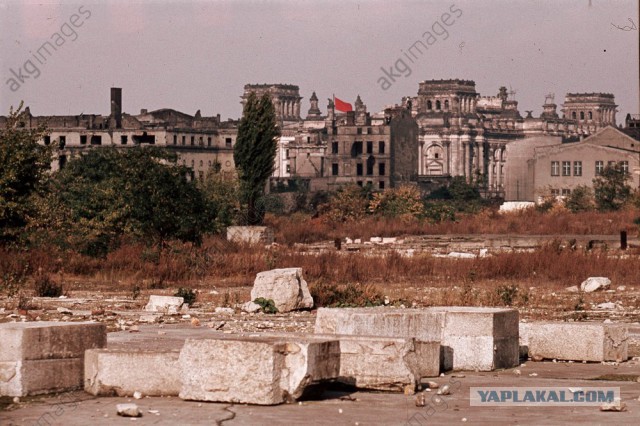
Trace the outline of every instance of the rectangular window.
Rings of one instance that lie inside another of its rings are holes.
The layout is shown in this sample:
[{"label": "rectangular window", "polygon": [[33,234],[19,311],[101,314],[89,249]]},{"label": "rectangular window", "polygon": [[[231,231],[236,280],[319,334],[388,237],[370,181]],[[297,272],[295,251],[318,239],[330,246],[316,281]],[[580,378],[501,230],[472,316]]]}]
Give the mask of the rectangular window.
[{"label": "rectangular window", "polygon": [[101,145],[101,141],[102,139],[101,135],[92,135],[91,137],[90,144],[93,145]]},{"label": "rectangular window", "polygon": [[290,173],[291,172],[290,165],[287,164],[286,167],[286,173]]},{"label": "rectangular window", "polygon": [[186,145],[186,136],[183,135],[182,138],[182,144],[183,146]]},{"label": "rectangular window", "polygon": [[50,146],[51,141],[51,137],[49,136],[44,136],[44,144],[48,146],[49,144]]},{"label": "rectangular window", "polygon": [[574,161],[574,176],[582,176],[582,161]]},{"label": "rectangular window", "polygon": [[353,143],[351,152],[352,156],[352,157],[356,157],[362,155],[363,151],[363,142],[361,141],[357,141]]},{"label": "rectangular window", "polygon": [[204,143],[203,138],[201,135],[199,138],[199,144],[200,146],[204,146]]},{"label": "rectangular window", "polygon": [[386,172],[386,167],[385,163],[379,163],[378,166],[378,173],[380,176],[384,176]]},{"label": "rectangular window", "polygon": [[59,139],[59,147],[60,149],[64,149],[66,144],[66,136],[60,136]]},{"label": "rectangular window", "polygon": [[384,154],[385,152],[385,143],[384,141],[380,141],[379,144],[379,149],[378,147],[379,154]]},{"label": "rectangular window", "polygon": [[604,162],[599,160],[595,162],[595,174],[596,176],[601,175],[604,169]]},{"label": "rectangular window", "polygon": [[363,186],[363,181],[357,181],[357,185],[361,187]]},{"label": "rectangular window", "polygon": [[367,175],[369,176],[373,175],[374,165],[373,163],[367,162]]},{"label": "rectangular window", "polygon": [[551,189],[551,195],[554,196],[559,196],[560,194],[560,190],[558,189]]},{"label": "rectangular window", "polygon": [[207,146],[210,147],[212,146],[212,139],[213,138],[209,137],[207,139]]},{"label": "rectangular window", "polygon": [[339,147],[338,142],[334,141],[333,143],[332,141],[332,154],[338,154]]},{"label": "rectangular window", "polygon": [[367,141],[367,154],[373,154],[373,142],[371,141]]},{"label": "rectangular window", "polygon": [[379,189],[385,189],[385,182],[383,181],[379,181]]},{"label": "rectangular window", "polygon": [[337,176],[339,173],[339,167],[338,163],[333,163],[332,166],[332,174],[333,176]]},{"label": "rectangular window", "polygon": [[128,140],[128,136],[126,135],[121,135],[121,144],[123,145],[127,144]]},{"label": "rectangular window", "polygon": [[357,176],[362,176],[363,174],[363,164],[361,163],[357,163],[356,168],[356,172]]},{"label": "rectangular window", "polygon": [[557,161],[552,161],[551,164],[551,176],[559,176],[559,162]]},{"label": "rectangular window", "polygon": [[85,145],[87,142],[87,135],[81,135],[80,138],[80,144]]},{"label": "rectangular window", "polygon": [[225,141],[225,145],[228,149],[229,148],[232,146],[232,138],[226,138]]},{"label": "rectangular window", "polygon": [[362,129],[363,128],[359,127],[357,129],[357,134],[360,135],[362,134]]},{"label": "rectangular window", "polygon": [[629,173],[629,165],[628,161],[622,161],[619,163],[622,171],[627,174]]},{"label": "rectangular window", "polygon": [[562,189],[561,193],[563,197],[564,196],[569,196],[571,191],[570,189]]},{"label": "rectangular window", "polygon": [[369,127],[367,129],[367,134],[372,134],[372,129],[373,128]]},{"label": "rectangular window", "polygon": [[286,149],[285,152],[285,158],[288,159],[290,158],[289,149]]},{"label": "rectangular window", "polygon": [[177,135],[173,135],[173,145],[177,145]]},{"label": "rectangular window", "polygon": [[571,174],[571,162],[569,161],[562,161],[562,176],[570,176]]},{"label": "rectangular window", "polygon": [[195,137],[193,136],[191,136],[190,143],[191,141],[191,146],[194,146],[195,144]]}]

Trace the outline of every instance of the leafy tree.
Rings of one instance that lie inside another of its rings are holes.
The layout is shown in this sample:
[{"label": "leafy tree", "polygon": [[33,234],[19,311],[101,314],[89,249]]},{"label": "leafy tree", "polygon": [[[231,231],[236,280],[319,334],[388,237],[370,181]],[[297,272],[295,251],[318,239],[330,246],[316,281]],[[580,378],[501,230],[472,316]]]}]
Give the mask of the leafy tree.
[{"label": "leafy tree", "polygon": [[428,196],[428,200],[446,200],[455,210],[465,212],[474,212],[480,209],[485,202],[479,190],[479,185],[478,181],[468,182],[464,176],[454,176],[451,180],[448,186],[444,186],[434,191]]},{"label": "leafy tree", "polygon": [[163,246],[166,240],[174,238],[199,243],[202,232],[208,229],[210,209],[195,184],[187,179],[188,168],[176,164],[176,154],[153,147],[138,147],[124,150],[112,148],[103,148],[92,150],[78,159],[69,162],[65,168],[55,174],[51,186],[51,193],[47,200],[54,217],[62,220],[52,219],[51,227],[55,229],[60,243],[72,246],[89,255],[103,255],[118,245],[120,237],[126,236]]},{"label": "leafy tree", "polygon": [[390,217],[396,217],[404,215],[409,215],[417,217],[421,217],[424,213],[424,205],[422,201],[420,190],[416,186],[408,185],[404,185],[397,188],[390,189],[385,191],[373,194],[373,198],[369,205],[369,211],[376,214],[381,214]]},{"label": "leafy tree", "polygon": [[0,243],[15,241],[20,237],[29,221],[36,211],[32,202],[32,196],[39,193],[43,190],[52,158],[52,152],[53,146],[45,146],[37,143],[48,133],[43,126],[33,129],[25,127],[24,116],[21,103],[17,110],[10,109],[5,128],[0,130]]},{"label": "leafy tree", "polygon": [[213,211],[210,215],[215,218],[213,224],[214,231],[220,231],[225,227],[232,225],[236,219],[237,213],[240,207],[239,202],[239,182],[235,174],[227,172],[223,172],[215,168],[209,172],[203,181],[199,182],[199,186],[205,198]]},{"label": "leafy tree", "polygon": [[262,223],[264,216],[264,211],[259,208],[258,200],[264,195],[265,187],[274,170],[274,162],[277,146],[277,138],[280,133],[277,126],[275,110],[268,94],[264,94],[259,100],[253,91],[249,96],[244,107],[243,116],[239,124],[237,140],[234,150],[234,160],[240,178],[242,200],[247,206],[246,224],[255,225]]},{"label": "leafy tree", "polygon": [[594,207],[594,200],[593,191],[588,186],[584,185],[580,185],[573,189],[569,196],[565,199],[565,207],[573,213],[592,210]]},{"label": "leafy tree", "polygon": [[630,179],[629,173],[623,169],[621,164],[617,164],[606,166],[600,175],[593,179],[593,183],[596,205],[599,210],[604,211],[611,211],[620,209],[626,203],[630,200],[632,194],[630,185],[626,182]]},{"label": "leafy tree", "polygon": [[353,221],[361,219],[366,216],[369,202],[370,188],[364,188],[353,184],[343,186],[331,195],[328,203],[321,205],[319,209],[324,215],[327,220],[332,223]]}]

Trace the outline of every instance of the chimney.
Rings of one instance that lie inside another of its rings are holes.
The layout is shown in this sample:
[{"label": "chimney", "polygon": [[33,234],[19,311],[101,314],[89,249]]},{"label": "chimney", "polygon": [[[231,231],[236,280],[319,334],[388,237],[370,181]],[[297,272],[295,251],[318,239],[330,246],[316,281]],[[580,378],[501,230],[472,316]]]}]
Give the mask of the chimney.
[{"label": "chimney", "polygon": [[115,121],[115,128],[122,128],[122,88],[111,88],[111,116]]}]

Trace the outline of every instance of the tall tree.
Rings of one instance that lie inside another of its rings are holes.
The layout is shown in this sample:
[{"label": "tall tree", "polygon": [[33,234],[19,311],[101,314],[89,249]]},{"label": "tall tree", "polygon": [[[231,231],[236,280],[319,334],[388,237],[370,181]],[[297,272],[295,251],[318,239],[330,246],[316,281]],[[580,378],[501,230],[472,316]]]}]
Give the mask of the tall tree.
[{"label": "tall tree", "polygon": [[277,139],[280,134],[277,124],[275,111],[269,95],[265,94],[259,99],[253,91],[248,97],[244,107],[243,116],[239,124],[237,141],[234,150],[234,159],[241,185],[242,200],[247,210],[246,221],[247,225],[257,225],[263,222],[265,210],[260,208],[259,201],[264,194],[265,188],[269,178],[273,174],[277,143]]},{"label": "tall tree", "polygon": [[600,175],[593,179],[594,192],[596,204],[599,210],[606,211],[618,210],[631,198],[631,188],[627,182],[630,178],[629,173],[623,169],[620,164],[615,164],[606,166]]},{"label": "tall tree", "polygon": [[4,243],[17,240],[22,234],[31,217],[36,213],[31,197],[43,189],[52,158],[52,146],[46,146],[38,143],[47,133],[43,126],[34,129],[27,127],[25,122],[26,116],[21,103],[17,110],[11,109],[4,129],[0,129],[0,243]]}]

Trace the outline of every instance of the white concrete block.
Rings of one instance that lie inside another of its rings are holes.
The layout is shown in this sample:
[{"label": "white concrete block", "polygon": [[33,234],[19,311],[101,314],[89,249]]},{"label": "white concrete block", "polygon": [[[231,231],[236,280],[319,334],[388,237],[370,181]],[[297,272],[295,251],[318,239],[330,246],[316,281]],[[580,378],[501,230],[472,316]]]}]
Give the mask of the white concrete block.
[{"label": "white concrete block", "polygon": [[149,299],[148,303],[145,307],[145,311],[150,312],[159,312],[169,314],[177,314],[181,308],[184,303],[184,297],[167,296],[155,295],[151,295]]}]

